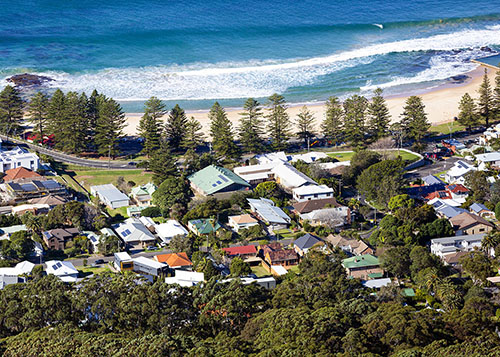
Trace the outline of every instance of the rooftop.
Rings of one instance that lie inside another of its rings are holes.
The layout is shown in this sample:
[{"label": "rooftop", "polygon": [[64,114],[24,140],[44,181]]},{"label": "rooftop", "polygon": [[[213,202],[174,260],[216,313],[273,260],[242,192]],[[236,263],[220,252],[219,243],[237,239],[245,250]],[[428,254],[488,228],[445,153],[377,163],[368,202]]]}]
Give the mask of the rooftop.
[{"label": "rooftop", "polygon": [[455,236],[440,238],[431,239],[431,244],[453,244],[456,242],[465,241],[470,242],[481,241],[484,237],[486,234],[484,233],[480,233],[482,234],[467,235]]},{"label": "rooftop", "polygon": [[308,233],[294,241],[294,245],[301,250],[310,248],[317,244],[322,242],[322,240],[321,240],[315,236],[309,233]]},{"label": "rooftop", "polygon": [[292,166],[288,164],[282,164],[274,167],[272,171],[276,175],[280,178],[283,185],[287,187],[299,187],[307,184],[316,185],[317,183],[306,175],[296,169]]},{"label": "rooftop", "polygon": [[330,205],[334,207],[339,207],[340,205],[334,197],[330,198],[328,198],[313,200],[304,201],[296,203],[293,206],[294,210],[299,213],[307,213],[311,212],[315,210],[321,209],[328,205]]},{"label": "rooftop", "polygon": [[476,215],[469,212],[464,212],[460,214],[451,218],[450,221],[451,224],[459,229],[466,229],[476,224],[481,224],[486,225],[491,227],[495,227],[494,226],[493,224],[482,217]]},{"label": "rooftop", "polygon": [[346,268],[352,269],[353,268],[360,268],[372,266],[378,266],[379,264],[379,259],[376,257],[370,254],[366,254],[364,255],[351,257],[343,260],[342,265]]},{"label": "rooftop", "polygon": [[195,227],[199,234],[208,234],[216,231],[221,228],[220,224],[213,219],[197,219],[193,220],[190,220],[188,223]]},{"label": "rooftop", "polygon": [[289,224],[291,220],[289,216],[282,210],[278,207],[276,207],[272,201],[264,198],[258,199],[246,199],[249,203],[262,218],[266,221],[270,223],[285,224]]},{"label": "rooftop", "polygon": [[95,191],[98,194],[104,197],[111,202],[116,201],[128,200],[128,198],[125,194],[120,191],[112,184],[105,184],[103,185],[91,186],[91,191]]},{"label": "rooftop", "polygon": [[42,176],[35,172],[31,170],[27,169],[23,167],[18,167],[18,168],[7,170],[5,171],[5,175],[3,179],[6,182],[14,180],[30,178],[41,178]]},{"label": "rooftop", "polygon": [[228,256],[241,255],[252,254],[256,254],[257,252],[256,247],[253,245],[248,245],[244,246],[241,246],[225,248],[221,249],[226,252]]},{"label": "rooftop", "polygon": [[179,253],[161,254],[155,256],[155,258],[158,262],[165,263],[170,267],[172,267],[192,266],[192,263],[185,252],[184,252]]},{"label": "rooftop", "polygon": [[333,189],[325,185],[308,185],[299,187],[293,189],[293,193],[297,195],[307,195],[320,194],[333,193]]},{"label": "rooftop", "polygon": [[229,219],[233,220],[235,223],[240,224],[257,223],[258,221],[249,214],[241,214],[243,215],[229,216]]},{"label": "rooftop", "polygon": [[210,165],[188,177],[191,183],[208,195],[215,193],[233,184],[236,184],[250,188],[250,184],[230,170],[223,167],[212,165]]}]

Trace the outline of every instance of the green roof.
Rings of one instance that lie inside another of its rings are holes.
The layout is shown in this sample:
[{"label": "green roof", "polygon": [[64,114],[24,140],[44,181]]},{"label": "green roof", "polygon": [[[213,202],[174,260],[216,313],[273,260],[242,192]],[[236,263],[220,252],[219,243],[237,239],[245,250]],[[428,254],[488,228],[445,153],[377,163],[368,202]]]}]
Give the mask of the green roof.
[{"label": "green roof", "polygon": [[247,187],[250,187],[250,184],[227,168],[211,165],[189,176],[188,178],[192,184],[208,195],[215,193],[231,185],[235,184]]},{"label": "green roof", "polygon": [[374,256],[369,254],[364,255],[351,257],[343,260],[342,265],[346,268],[352,269],[353,268],[359,268],[371,266],[378,266],[379,264],[379,260],[378,258]]},{"label": "green roof", "polygon": [[216,231],[222,227],[220,225],[217,221],[213,226],[214,219],[197,219],[195,220],[190,220],[188,223],[194,226],[200,235],[201,234],[208,234]]},{"label": "green roof", "polygon": [[414,297],[416,295],[414,289],[410,288],[405,288],[404,290],[403,288],[402,294],[403,296],[410,297]]},{"label": "green roof", "polygon": [[131,195],[135,196],[142,195],[151,195],[156,191],[157,187],[152,183],[147,183],[147,184],[139,186],[132,188],[131,193]]}]

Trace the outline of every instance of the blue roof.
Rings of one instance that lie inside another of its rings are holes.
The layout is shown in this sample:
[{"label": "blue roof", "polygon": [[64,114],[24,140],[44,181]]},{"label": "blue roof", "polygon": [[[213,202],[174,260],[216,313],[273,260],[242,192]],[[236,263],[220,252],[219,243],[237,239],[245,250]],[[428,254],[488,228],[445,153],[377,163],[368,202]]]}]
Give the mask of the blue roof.
[{"label": "blue roof", "polygon": [[301,250],[309,248],[322,241],[313,235],[308,233],[294,241],[294,245],[296,245]]},{"label": "blue roof", "polygon": [[429,175],[422,178],[422,181],[428,186],[443,184],[443,181],[442,181],[437,177],[433,175]]},{"label": "blue roof", "polygon": [[433,192],[440,191],[445,189],[445,185],[443,182],[439,184],[434,184],[430,186],[424,186],[410,187],[406,189],[406,192],[410,197],[415,198],[422,198]]},{"label": "blue roof", "polygon": [[470,210],[477,214],[483,210],[490,211],[484,204],[478,203],[474,203],[470,206]]}]

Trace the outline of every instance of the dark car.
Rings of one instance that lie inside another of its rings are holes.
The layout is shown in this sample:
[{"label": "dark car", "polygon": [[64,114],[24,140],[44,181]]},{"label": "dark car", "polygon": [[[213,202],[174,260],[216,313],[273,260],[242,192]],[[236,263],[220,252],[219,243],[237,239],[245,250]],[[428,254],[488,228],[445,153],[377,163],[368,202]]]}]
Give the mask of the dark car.
[{"label": "dark car", "polygon": [[93,263],[98,264],[104,264],[105,263],[103,259],[98,259]]}]

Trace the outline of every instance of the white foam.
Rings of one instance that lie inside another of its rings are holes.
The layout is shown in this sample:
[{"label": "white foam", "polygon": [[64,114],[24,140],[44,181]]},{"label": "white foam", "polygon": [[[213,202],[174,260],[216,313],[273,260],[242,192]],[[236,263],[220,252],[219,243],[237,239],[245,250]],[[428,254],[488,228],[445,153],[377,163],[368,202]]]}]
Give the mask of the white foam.
[{"label": "white foam", "polygon": [[[253,61],[236,63],[196,64],[184,66],[162,66],[135,68],[111,68],[92,73],[69,74],[62,72],[44,72],[56,80],[50,84],[65,91],[69,90],[91,92],[94,88],[103,93],[119,100],[144,100],[153,95],[165,100],[210,99],[257,97],[264,97],[276,92],[284,92],[288,88],[313,84],[318,77],[336,72],[342,69],[372,62],[377,57],[385,54],[418,51],[448,51],[459,49],[475,48],[500,44],[500,25],[478,29],[467,29],[451,33],[371,45],[326,56],[286,61]],[[393,78],[390,82],[376,85],[384,87],[446,78],[466,72],[474,67],[470,64],[463,63],[460,54],[453,54],[442,59],[436,57],[430,68],[413,77]],[[367,90],[372,87],[368,85],[363,90]]]}]

